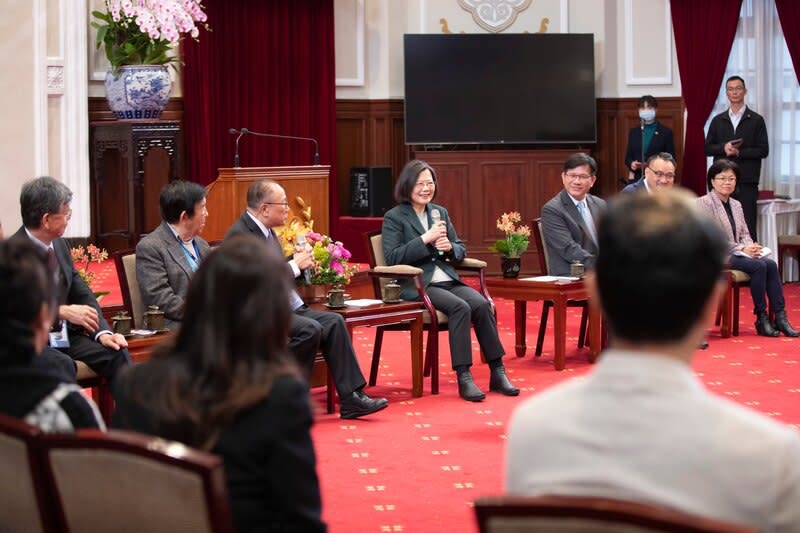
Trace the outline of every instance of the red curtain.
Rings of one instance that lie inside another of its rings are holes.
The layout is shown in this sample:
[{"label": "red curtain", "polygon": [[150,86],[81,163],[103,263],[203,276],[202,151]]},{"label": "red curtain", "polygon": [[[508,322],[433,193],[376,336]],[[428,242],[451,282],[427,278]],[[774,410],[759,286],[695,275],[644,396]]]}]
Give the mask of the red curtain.
[{"label": "red curtain", "polygon": [[[247,128],[252,131],[314,138],[319,141],[320,164],[331,165],[330,196],[331,221],[335,221],[338,215],[335,175],[335,77],[333,0],[206,0],[205,5],[211,32],[202,31],[198,42],[188,39],[183,42],[182,52],[185,65],[182,70],[187,178],[205,185],[216,179],[219,167],[233,166],[235,136],[229,133],[230,128]],[[247,134],[240,142],[241,166],[311,165],[314,153],[313,143],[258,137]]]},{"label": "red curtain", "polygon": [[738,23],[742,0],[671,0],[671,11],[678,63],[681,77],[682,93],[687,111],[686,134],[684,152],[682,184],[698,194],[706,194],[706,159],[704,153],[704,125],[711,112],[720,88]]},{"label": "red curtain", "polygon": [[776,7],[786,43],[790,54],[798,81],[800,81],[800,3],[796,0],[775,0]]}]

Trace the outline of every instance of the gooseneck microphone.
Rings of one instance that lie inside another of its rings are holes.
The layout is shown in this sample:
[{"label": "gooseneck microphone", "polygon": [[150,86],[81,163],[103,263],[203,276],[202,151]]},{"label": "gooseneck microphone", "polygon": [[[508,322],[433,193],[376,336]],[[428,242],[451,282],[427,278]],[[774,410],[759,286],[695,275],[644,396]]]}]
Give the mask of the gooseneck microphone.
[{"label": "gooseneck microphone", "polygon": [[[434,225],[437,225],[441,223],[441,215],[439,210],[437,209],[432,209],[430,214],[432,221]],[[440,256],[444,255],[444,251],[438,250],[438,255]]]},{"label": "gooseneck microphone", "polygon": [[320,163],[319,153],[317,140],[313,138],[296,136],[265,133],[257,132],[249,130],[246,128],[242,128],[242,131],[256,136],[272,138],[307,141],[312,142],[314,146],[313,165],[319,165]]},{"label": "gooseneck microphone", "polygon": [[238,130],[234,128],[230,128],[229,133],[233,135],[238,134],[237,138],[235,140],[235,150],[233,167],[236,168],[240,167],[239,143],[240,139],[249,131],[245,128],[240,129],[242,130]]},{"label": "gooseneck microphone", "polygon": [[[306,250],[308,246],[304,234],[298,233],[296,237],[296,248]],[[301,270],[303,276],[306,284],[311,285],[311,274],[310,269],[306,268]]]}]

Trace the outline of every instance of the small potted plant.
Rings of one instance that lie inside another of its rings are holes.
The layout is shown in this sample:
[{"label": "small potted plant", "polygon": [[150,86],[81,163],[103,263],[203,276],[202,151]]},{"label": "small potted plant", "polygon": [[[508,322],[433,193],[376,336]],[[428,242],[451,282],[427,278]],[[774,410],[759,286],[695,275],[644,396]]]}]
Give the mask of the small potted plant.
[{"label": "small potted plant", "polygon": [[497,240],[489,249],[501,255],[501,266],[503,277],[513,278],[517,277],[520,271],[520,258],[523,252],[527,250],[529,244],[530,230],[528,226],[520,224],[521,220],[521,215],[517,212],[504,213],[496,220],[496,227],[504,233],[505,238]]}]

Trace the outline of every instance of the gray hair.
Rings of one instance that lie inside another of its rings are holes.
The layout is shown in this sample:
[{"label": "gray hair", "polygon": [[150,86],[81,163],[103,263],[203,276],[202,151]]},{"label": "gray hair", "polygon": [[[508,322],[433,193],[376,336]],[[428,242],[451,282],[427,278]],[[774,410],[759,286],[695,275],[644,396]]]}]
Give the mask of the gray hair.
[{"label": "gray hair", "polygon": [[56,214],[60,212],[61,208],[71,202],[73,195],[72,191],[63,183],[49,176],[43,176],[29,181],[23,184],[20,197],[21,214],[24,226],[29,229],[37,229],[41,227],[42,219],[45,214]]}]

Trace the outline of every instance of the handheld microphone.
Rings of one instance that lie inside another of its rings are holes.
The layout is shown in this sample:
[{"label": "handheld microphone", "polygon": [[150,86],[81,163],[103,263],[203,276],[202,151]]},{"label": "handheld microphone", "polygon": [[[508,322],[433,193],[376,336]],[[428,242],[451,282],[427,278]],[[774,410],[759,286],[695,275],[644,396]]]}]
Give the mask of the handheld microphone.
[{"label": "handheld microphone", "polygon": [[295,140],[309,141],[313,143],[314,147],[313,164],[316,166],[320,164],[319,152],[318,147],[318,143],[316,139],[308,137],[304,137],[285,135],[265,133],[258,132],[247,130],[247,128],[241,128],[245,133],[249,133],[256,136],[273,138]]},{"label": "handheld microphone", "polygon": [[[441,215],[439,210],[437,209],[432,209],[430,214],[432,221],[434,225],[437,225],[441,223]],[[444,252],[440,250],[438,250],[438,255],[443,256]]]},{"label": "handheld microphone", "polygon": [[235,141],[235,148],[234,161],[233,168],[240,168],[239,142],[242,137],[248,132],[247,128],[242,128],[240,131],[234,128],[230,128],[229,133],[233,135],[238,133],[238,135]]},{"label": "handheld microphone", "polygon": [[[296,237],[296,247],[301,249],[306,250],[308,245],[304,234],[298,233]],[[311,273],[307,268],[300,271],[303,276],[306,284],[311,285]]]}]

